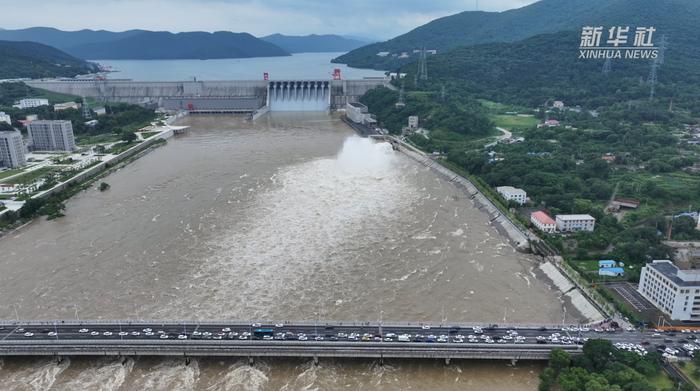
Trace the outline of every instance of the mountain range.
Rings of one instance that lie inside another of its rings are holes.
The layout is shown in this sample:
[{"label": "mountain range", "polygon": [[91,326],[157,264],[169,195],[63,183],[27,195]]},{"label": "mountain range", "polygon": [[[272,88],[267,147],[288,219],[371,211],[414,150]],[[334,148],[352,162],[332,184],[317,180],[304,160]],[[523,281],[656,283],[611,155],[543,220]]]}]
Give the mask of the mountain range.
[{"label": "mountain range", "polygon": [[50,46],[33,42],[0,41],[0,79],[56,77],[57,76],[72,77],[79,74],[86,74],[96,70],[96,66],[83,60],[76,58]]},{"label": "mountain range", "polygon": [[44,27],[37,27],[19,30],[0,30],[0,39],[15,41],[33,41],[52,46],[64,51],[73,56],[85,59],[208,59],[289,56],[288,52],[271,43],[259,39],[247,33],[217,32],[212,33],[202,32],[191,32],[177,33],[134,30],[119,32],[84,30],[70,32]]},{"label": "mountain range", "polygon": [[[438,19],[390,40],[361,47],[337,58],[333,61],[355,67],[382,69],[395,69],[405,64],[416,60],[416,55],[398,58],[401,53],[423,48],[436,50],[440,53],[458,47],[485,43],[514,42],[542,34],[576,30],[580,32],[582,27],[590,25],[609,27],[616,26],[652,26],[657,28],[659,34],[667,34],[672,42],[684,44],[698,36],[696,29],[697,21],[694,17],[700,14],[700,1],[694,0],[542,0],[524,7],[502,12],[489,12],[469,11]],[[386,56],[377,56],[382,52],[389,52]]]},{"label": "mountain range", "polygon": [[329,52],[345,52],[359,48],[369,43],[368,41],[365,41],[337,35],[318,35],[314,34],[305,36],[288,36],[280,34],[274,34],[260,38],[263,40],[272,43],[291,53]]}]

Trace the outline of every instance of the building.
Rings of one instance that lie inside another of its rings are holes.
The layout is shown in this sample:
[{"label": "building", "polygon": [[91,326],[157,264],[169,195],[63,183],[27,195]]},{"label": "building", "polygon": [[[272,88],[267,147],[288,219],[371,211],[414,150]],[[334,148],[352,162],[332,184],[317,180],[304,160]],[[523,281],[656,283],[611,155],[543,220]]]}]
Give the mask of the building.
[{"label": "building", "polygon": [[25,149],[21,133],[17,131],[2,131],[0,134],[0,166],[12,168],[20,167],[26,165],[25,153]]},{"label": "building", "polygon": [[354,102],[350,102],[346,104],[346,114],[347,118],[354,122],[359,124],[370,125],[376,125],[376,120],[372,115],[368,113],[368,108],[363,104]]},{"label": "building", "polygon": [[50,105],[48,99],[37,99],[34,98],[30,99],[24,99],[20,100],[18,105],[15,106],[21,109],[33,108],[42,106],[46,106]]},{"label": "building", "polygon": [[95,114],[95,115],[100,116],[106,115],[106,108],[104,107],[97,107],[92,110]]},{"label": "building", "polygon": [[514,201],[520,205],[524,205],[527,199],[527,195],[525,191],[521,189],[509,186],[502,186],[496,188],[497,192],[507,201]]},{"label": "building", "polygon": [[412,130],[414,130],[418,128],[419,124],[419,117],[417,116],[409,116],[408,119],[408,128]]},{"label": "building", "polygon": [[691,321],[700,321],[700,270],[679,270],[670,260],[655,260],[642,268],[638,288],[638,292],[663,312],[669,315],[672,320]]},{"label": "building", "polygon": [[602,260],[598,262],[599,266],[599,276],[620,277],[624,276],[624,270],[621,263],[619,266],[616,261],[612,260]]},{"label": "building", "polygon": [[52,121],[43,120],[41,121],[33,121],[28,126],[29,137],[33,150],[46,151],[71,151],[76,148],[73,130],[71,122],[66,120]]},{"label": "building", "polygon": [[557,101],[559,100],[555,101],[554,100],[552,107],[560,110],[565,108],[565,105],[563,101]]},{"label": "building", "polygon": [[622,208],[632,209],[636,209],[640,206],[640,201],[634,199],[618,197],[612,201],[612,206],[618,209],[618,210]]},{"label": "building", "polygon": [[60,111],[69,109],[73,109],[78,110],[81,106],[81,105],[75,102],[64,102],[66,103],[61,103],[53,105],[54,111]]},{"label": "building", "polygon": [[578,214],[574,215],[556,215],[556,222],[557,230],[561,232],[572,232],[583,231],[594,232],[596,219],[588,214]]},{"label": "building", "polygon": [[556,229],[556,224],[555,220],[544,211],[538,211],[531,213],[531,218],[530,220],[535,227],[539,230],[546,233],[555,233]]},{"label": "building", "polygon": [[7,114],[4,112],[0,112],[0,122],[4,122],[8,124],[9,125],[11,125],[11,117]]},{"label": "building", "polygon": [[555,127],[560,126],[560,122],[558,120],[554,119],[547,119],[544,124],[545,126],[550,127]]}]

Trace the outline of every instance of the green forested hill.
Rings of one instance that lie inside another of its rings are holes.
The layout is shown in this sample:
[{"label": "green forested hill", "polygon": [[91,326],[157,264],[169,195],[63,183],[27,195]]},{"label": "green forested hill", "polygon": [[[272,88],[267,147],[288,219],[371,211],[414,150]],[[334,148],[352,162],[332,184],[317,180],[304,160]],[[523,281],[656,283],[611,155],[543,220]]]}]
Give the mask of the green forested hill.
[{"label": "green forested hill", "polygon": [[497,42],[514,42],[541,34],[577,30],[586,25],[619,26],[653,26],[677,42],[697,39],[699,35],[695,29],[700,15],[700,1],[694,0],[542,0],[531,5],[518,9],[498,13],[494,12],[465,12],[436,20],[391,40],[362,47],[338,58],[334,61],[356,67],[370,67],[380,69],[394,69],[409,62],[415,61],[416,57],[400,60],[392,56],[382,57],[377,56],[378,52],[386,51],[393,53],[410,52],[419,48],[436,49],[441,52],[461,46]]},{"label": "green forested hill", "polygon": [[[569,105],[581,105],[590,109],[633,100],[646,99],[649,95],[649,86],[646,82],[650,69],[650,60],[612,60],[612,70],[607,76],[602,73],[604,59],[578,59],[579,31],[540,35],[515,43],[487,44],[457,48],[444,54],[430,57],[427,62],[431,77],[430,84],[434,87],[456,84],[476,95],[496,101],[532,107],[542,106],[547,100],[563,100]],[[684,41],[677,42],[670,38],[665,64],[658,70],[657,96],[668,101],[673,98],[675,104],[691,109],[700,115],[700,52],[692,45]],[[415,64],[404,68],[411,73],[415,73]],[[414,82],[409,75],[408,83]]]},{"label": "green forested hill", "polygon": [[64,77],[71,77],[81,74],[89,73],[94,70],[94,65],[76,58],[50,46],[32,42],[20,42],[0,41],[0,79],[21,78]]}]

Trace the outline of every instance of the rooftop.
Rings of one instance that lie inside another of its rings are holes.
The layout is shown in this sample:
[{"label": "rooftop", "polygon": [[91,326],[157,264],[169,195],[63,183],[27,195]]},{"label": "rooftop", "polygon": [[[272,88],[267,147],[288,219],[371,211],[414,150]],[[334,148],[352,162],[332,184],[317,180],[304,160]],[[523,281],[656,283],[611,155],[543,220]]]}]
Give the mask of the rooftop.
[{"label": "rooftop", "polygon": [[676,284],[680,286],[700,286],[700,270],[681,270],[670,261],[668,260],[654,260],[653,262],[647,265],[662,274]]},{"label": "rooftop", "polygon": [[531,217],[536,219],[537,220],[542,224],[551,225],[555,224],[555,222],[546,212],[542,211],[536,211],[531,214]]},{"label": "rooftop", "polygon": [[595,218],[587,214],[573,214],[571,215],[557,215],[556,218],[562,220],[595,220]]},{"label": "rooftop", "polygon": [[501,186],[496,188],[498,192],[504,191],[502,192],[507,192],[513,194],[520,194],[524,195],[527,193],[522,189],[517,188],[510,186]]}]

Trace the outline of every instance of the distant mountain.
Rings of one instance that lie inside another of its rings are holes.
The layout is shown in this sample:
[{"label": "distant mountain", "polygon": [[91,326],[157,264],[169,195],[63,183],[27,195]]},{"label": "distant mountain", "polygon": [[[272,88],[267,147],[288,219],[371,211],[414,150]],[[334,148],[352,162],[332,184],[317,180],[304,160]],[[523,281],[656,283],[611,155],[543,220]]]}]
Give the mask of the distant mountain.
[{"label": "distant mountain", "polygon": [[4,30],[0,31],[0,40],[15,41],[29,41],[36,42],[55,47],[61,50],[66,51],[73,47],[90,43],[102,43],[111,42],[136,35],[145,32],[144,30],[132,30],[121,32],[114,32],[102,30],[94,30],[64,31],[48,27],[34,27],[25,29],[13,30]]},{"label": "distant mountain", "polygon": [[213,59],[263,57],[288,56],[288,52],[271,43],[261,40],[247,33],[217,32],[213,33],[201,32],[175,33],[165,32],[143,32],[132,36],[108,43],[90,43],[69,48],[68,52],[78,57],[92,59]]},{"label": "distant mountain", "polygon": [[95,71],[95,65],[74,57],[59,50],[49,46],[33,42],[22,42],[0,41],[0,79],[23,78],[62,77],[70,77]]},{"label": "distant mountain", "polygon": [[276,45],[287,51],[292,53],[315,52],[346,52],[360,47],[366,45],[369,41],[362,41],[335,35],[319,35],[295,36],[289,36],[278,34],[267,36],[261,39]]},{"label": "distant mountain", "polygon": [[76,57],[87,59],[208,59],[286,56],[290,53],[272,44],[246,33],[218,32],[213,33],[201,32],[193,32],[177,33],[134,30],[119,32],[85,30],[68,32],[50,28],[38,27],[20,30],[8,30],[0,31],[0,39],[12,41],[33,41],[57,47]]},{"label": "distant mountain", "polygon": [[[575,30],[587,25],[618,26],[653,26],[672,37],[673,41],[686,39],[698,33],[694,30],[697,22],[687,23],[700,14],[700,1],[694,0],[542,0],[525,7],[503,12],[465,12],[439,19],[385,42],[372,44],[355,50],[338,58],[333,61],[356,67],[367,67],[381,69],[394,69],[402,65],[416,60],[417,56],[401,59],[394,56],[403,52],[411,53],[418,48],[436,49],[439,53],[460,46],[497,42],[514,42],[540,34]],[[381,51],[390,53],[383,57],[377,56]]]}]

